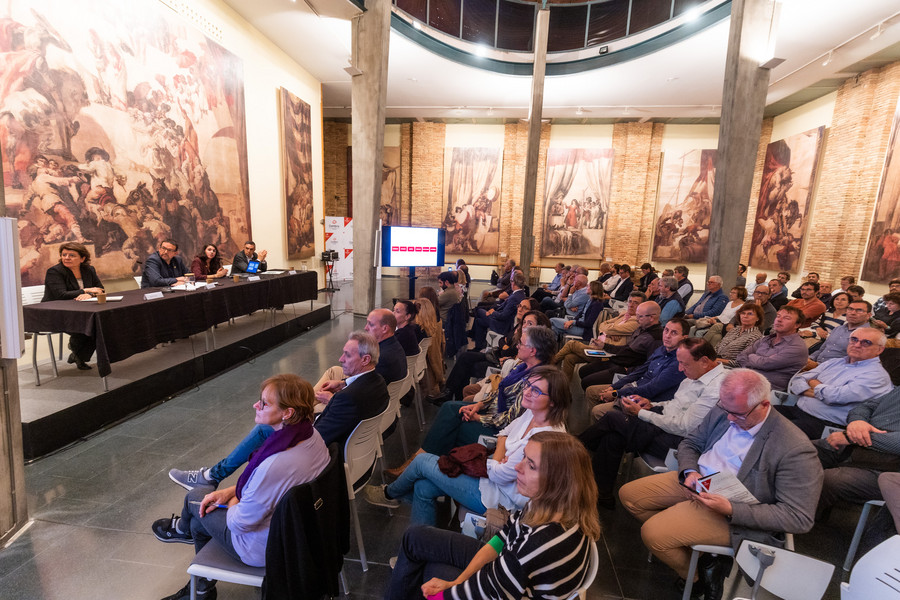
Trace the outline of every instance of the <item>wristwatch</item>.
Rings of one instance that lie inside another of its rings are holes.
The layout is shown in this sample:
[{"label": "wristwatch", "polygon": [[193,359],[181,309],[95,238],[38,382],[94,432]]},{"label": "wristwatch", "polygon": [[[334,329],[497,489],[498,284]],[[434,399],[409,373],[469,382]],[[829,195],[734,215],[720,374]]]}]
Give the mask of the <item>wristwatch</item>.
[{"label": "wristwatch", "polygon": [[612,390],[611,394],[614,399],[619,397],[618,391],[614,390]]}]

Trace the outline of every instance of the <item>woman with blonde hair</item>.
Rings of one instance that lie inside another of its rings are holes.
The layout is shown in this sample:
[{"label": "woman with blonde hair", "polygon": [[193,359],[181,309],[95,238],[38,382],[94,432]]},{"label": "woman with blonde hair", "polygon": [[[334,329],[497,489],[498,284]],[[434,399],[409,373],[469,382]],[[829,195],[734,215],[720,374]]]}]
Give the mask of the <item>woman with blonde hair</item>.
[{"label": "woman with blonde hair", "polygon": [[385,599],[402,600],[423,597],[440,600],[452,598],[475,599],[516,597],[567,598],[580,587],[589,568],[592,546],[600,536],[600,525],[596,508],[597,490],[587,452],[577,439],[563,432],[544,431],[533,435],[524,450],[524,459],[516,466],[518,492],[530,499],[523,510],[512,513],[503,529],[486,544],[460,534],[424,526],[413,527],[406,531]]},{"label": "woman with blonde hair", "polygon": [[434,307],[431,301],[425,298],[417,298],[414,302],[418,311],[415,321],[432,341],[426,354],[427,366],[422,385],[422,392],[423,396],[438,392],[444,381],[444,368],[443,357],[445,349],[445,340],[443,330],[437,319]]},{"label": "woman with blonde hair", "polygon": [[[294,374],[279,374],[266,379],[260,387],[260,399],[254,404],[256,424],[271,426],[274,431],[252,455],[236,486],[214,491],[213,486],[198,485],[185,496],[181,515],[155,520],[151,529],[159,541],[193,544],[198,553],[210,539],[215,539],[228,555],[248,565],[256,567],[265,566],[265,553],[271,519],[277,503],[285,492],[296,485],[312,481],[327,467],[330,459],[329,452],[321,436],[313,427],[315,396],[311,384]],[[216,581],[201,578],[198,584],[198,598],[214,598]],[[189,584],[165,600],[185,600],[191,597]]]}]

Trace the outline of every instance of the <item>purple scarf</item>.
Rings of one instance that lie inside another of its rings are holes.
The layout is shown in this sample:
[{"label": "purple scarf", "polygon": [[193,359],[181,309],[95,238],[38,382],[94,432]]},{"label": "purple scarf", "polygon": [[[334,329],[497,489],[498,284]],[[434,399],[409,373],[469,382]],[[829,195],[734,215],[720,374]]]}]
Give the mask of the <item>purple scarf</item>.
[{"label": "purple scarf", "polygon": [[296,424],[290,425],[286,424],[267,438],[261,447],[251,454],[248,464],[238,480],[236,487],[236,497],[241,500],[243,489],[255,470],[266,458],[290,448],[310,438],[314,430],[311,421],[306,420]]},{"label": "purple scarf", "polygon": [[529,375],[530,369],[524,362],[512,369],[508,375],[501,381],[498,387],[497,408],[497,414],[505,413],[509,405],[508,403],[510,399],[506,392],[506,388],[520,382]]}]

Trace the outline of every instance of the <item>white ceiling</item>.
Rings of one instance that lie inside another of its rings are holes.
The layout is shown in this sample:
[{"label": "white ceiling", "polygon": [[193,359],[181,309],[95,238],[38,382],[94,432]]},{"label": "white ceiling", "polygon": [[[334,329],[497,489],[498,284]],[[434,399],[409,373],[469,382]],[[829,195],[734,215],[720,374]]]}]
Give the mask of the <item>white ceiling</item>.
[{"label": "white ceiling", "polygon": [[[719,115],[729,20],[724,21],[683,41],[632,61],[579,74],[548,78],[545,84],[543,118],[571,119],[650,118],[711,118]],[[774,55],[787,60],[772,71],[767,104],[780,101],[823,80],[849,77],[845,70],[886,49],[900,50],[900,15],[897,0],[867,0],[849,3],[844,0],[783,0]],[[387,118],[452,119],[527,118],[531,78],[506,76],[465,66],[438,56],[392,31],[388,75]],[[356,10],[347,0],[309,0],[319,16],[302,0],[225,0],[233,9],[322,82],[325,117],[350,117],[350,77],[344,70],[350,59],[350,18]],[[831,49],[834,56],[826,66],[822,64]],[[870,39],[883,21],[882,34]],[[575,114],[578,107],[584,108],[580,118]]]}]

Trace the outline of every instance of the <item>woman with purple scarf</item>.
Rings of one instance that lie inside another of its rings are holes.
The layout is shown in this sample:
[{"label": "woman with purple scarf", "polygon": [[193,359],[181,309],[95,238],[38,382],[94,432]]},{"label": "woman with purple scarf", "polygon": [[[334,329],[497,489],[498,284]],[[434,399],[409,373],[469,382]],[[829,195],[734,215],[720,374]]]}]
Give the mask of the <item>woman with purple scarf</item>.
[{"label": "woman with purple scarf", "polygon": [[[197,486],[186,495],[181,515],[157,520],[152,524],[152,531],[159,541],[193,544],[197,553],[211,539],[215,539],[228,554],[248,565],[258,567],[265,565],[265,552],[271,518],[277,504],[284,493],[292,487],[315,479],[329,464],[329,452],[320,435],[313,427],[315,397],[311,384],[294,374],[281,374],[269,378],[262,383],[260,398],[254,405],[256,423],[270,426],[275,430],[253,454],[235,486],[216,490],[209,486]],[[215,580],[199,579],[197,597],[206,600],[215,600]],[[185,587],[162,600],[180,600],[190,598],[190,582]]]}]

